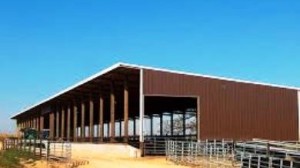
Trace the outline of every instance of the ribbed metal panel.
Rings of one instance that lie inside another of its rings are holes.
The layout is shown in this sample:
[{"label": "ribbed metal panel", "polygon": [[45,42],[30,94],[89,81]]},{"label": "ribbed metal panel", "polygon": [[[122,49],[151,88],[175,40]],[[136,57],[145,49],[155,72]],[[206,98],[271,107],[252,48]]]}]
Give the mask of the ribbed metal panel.
[{"label": "ribbed metal panel", "polygon": [[295,90],[253,84],[241,83],[230,81],[185,75],[144,69],[144,95],[161,95],[184,96],[200,96],[200,109],[201,113],[200,117],[201,135],[201,139],[221,138],[240,140],[255,138],[261,138],[277,140],[298,140],[298,112],[297,91]]}]

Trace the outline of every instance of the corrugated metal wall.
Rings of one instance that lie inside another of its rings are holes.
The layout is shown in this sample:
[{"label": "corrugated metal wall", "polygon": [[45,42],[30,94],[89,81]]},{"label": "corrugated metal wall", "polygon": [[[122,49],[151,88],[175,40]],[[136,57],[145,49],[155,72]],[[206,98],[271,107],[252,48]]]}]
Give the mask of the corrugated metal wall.
[{"label": "corrugated metal wall", "polygon": [[144,70],[144,95],[153,95],[200,96],[200,122],[201,129],[200,133],[201,139],[223,138],[230,139],[241,140],[255,138],[260,138],[278,140],[298,140],[298,113],[297,90],[292,90],[272,87],[252,84],[240,83],[208,78],[176,74],[165,72],[150,70]]}]

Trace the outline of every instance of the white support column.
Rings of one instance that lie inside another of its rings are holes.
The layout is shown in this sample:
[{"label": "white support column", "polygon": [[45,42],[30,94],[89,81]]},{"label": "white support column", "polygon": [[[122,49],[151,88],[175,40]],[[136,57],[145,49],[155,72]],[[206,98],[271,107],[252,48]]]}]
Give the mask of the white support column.
[{"label": "white support column", "polygon": [[299,94],[297,94],[298,96],[297,95],[298,99],[298,141],[300,141],[300,91],[299,89],[297,93]]},{"label": "white support column", "polygon": [[143,133],[144,121],[144,102],[143,85],[143,69],[140,69],[140,98],[139,102],[140,100],[139,119],[139,135],[140,147],[142,153],[143,151],[143,147],[144,137]]}]

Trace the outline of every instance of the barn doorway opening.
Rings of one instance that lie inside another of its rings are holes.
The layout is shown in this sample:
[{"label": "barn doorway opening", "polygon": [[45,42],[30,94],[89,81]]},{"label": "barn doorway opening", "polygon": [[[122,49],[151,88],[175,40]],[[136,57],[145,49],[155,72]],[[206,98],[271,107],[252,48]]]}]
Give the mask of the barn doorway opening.
[{"label": "barn doorway opening", "polygon": [[180,97],[158,96],[145,96],[145,105],[144,128],[144,135],[145,147],[144,152],[146,155],[155,154],[153,155],[161,154],[163,155],[165,151],[164,148],[165,141],[170,139],[179,140],[183,140],[196,141],[197,139],[197,121],[197,97]]}]

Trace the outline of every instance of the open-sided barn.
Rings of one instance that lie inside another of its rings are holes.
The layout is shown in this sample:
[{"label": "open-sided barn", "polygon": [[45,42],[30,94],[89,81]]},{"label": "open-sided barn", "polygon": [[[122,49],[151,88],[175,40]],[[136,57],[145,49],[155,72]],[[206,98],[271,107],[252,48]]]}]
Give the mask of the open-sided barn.
[{"label": "open-sided barn", "polygon": [[62,139],[74,142],[123,142],[127,143],[134,142],[143,144],[145,136],[152,137],[192,137],[196,140],[209,139],[222,139],[245,140],[257,138],[294,141],[299,139],[299,122],[300,100],[299,88],[245,81],[162,69],[122,63],[118,63],[20,112],[11,118],[16,120],[18,129],[26,127],[31,127],[39,130],[50,129],[50,139]]}]

